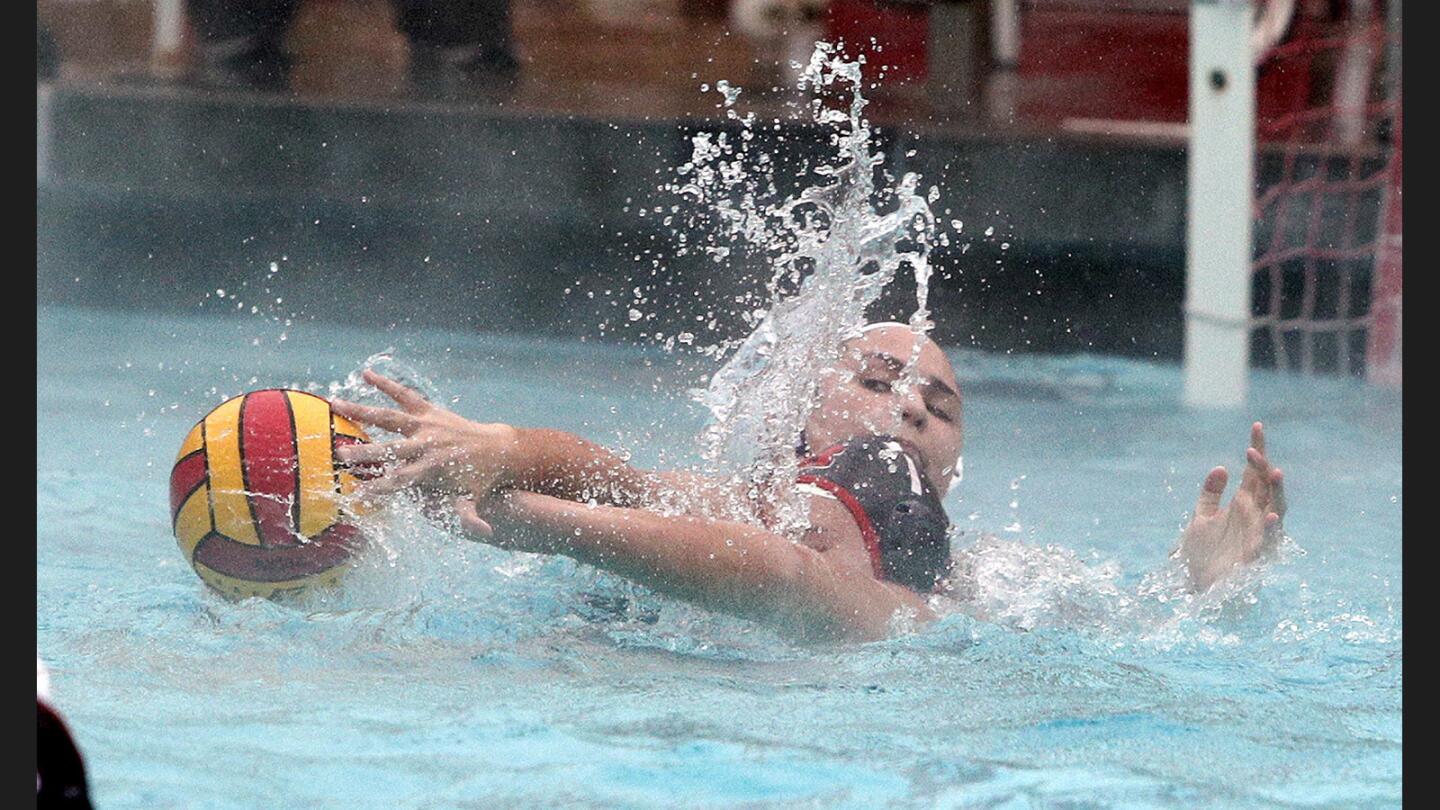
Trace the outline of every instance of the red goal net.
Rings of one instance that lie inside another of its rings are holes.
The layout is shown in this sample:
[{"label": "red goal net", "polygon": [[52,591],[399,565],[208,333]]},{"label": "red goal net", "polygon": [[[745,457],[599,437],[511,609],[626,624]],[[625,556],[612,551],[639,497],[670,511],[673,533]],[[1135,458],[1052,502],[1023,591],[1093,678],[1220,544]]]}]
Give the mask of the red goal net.
[{"label": "red goal net", "polygon": [[1399,10],[1397,0],[1298,0],[1287,36],[1258,62],[1257,145],[1253,288],[1252,363],[1306,373],[1364,374],[1377,383],[1399,386],[1401,377],[1401,88],[1399,62]]}]

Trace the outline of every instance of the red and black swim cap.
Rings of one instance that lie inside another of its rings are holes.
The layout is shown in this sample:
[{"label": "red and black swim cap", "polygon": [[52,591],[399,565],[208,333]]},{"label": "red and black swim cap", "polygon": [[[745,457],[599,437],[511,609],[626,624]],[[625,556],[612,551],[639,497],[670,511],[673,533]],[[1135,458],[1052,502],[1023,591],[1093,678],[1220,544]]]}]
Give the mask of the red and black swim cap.
[{"label": "red and black swim cap", "polygon": [[836,498],[849,510],[862,534],[877,578],[896,582],[923,594],[932,591],[950,572],[950,522],[936,492],[925,477],[921,466],[895,437],[882,435],[852,438],[802,461],[797,483],[815,485]]}]

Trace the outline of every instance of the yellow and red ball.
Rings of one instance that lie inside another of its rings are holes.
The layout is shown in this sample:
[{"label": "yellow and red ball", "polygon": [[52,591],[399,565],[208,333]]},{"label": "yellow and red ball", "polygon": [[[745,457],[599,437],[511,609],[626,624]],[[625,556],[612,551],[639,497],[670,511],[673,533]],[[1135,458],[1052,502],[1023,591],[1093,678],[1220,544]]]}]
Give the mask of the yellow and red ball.
[{"label": "yellow and red ball", "polygon": [[326,399],[296,390],[267,389],[232,398],[214,409],[191,430],[182,444],[170,478],[170,501],[174,533],[183,555],[206,583],[228,597],[270,596],[337,581],[364,541],[342,502],[361,476],[337,463],[337,448],[369,440],[358,426],[332,411]]}]

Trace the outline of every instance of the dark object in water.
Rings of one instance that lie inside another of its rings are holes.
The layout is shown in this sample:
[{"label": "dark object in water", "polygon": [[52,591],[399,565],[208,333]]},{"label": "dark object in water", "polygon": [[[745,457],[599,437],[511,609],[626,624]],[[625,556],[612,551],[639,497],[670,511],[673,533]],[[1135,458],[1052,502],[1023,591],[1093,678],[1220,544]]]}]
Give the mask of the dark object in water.
[{"label": "dark object in water", "polygon": [[83,760],[64,721],[43,699],[37,696],[37,808],[91,808]]}]

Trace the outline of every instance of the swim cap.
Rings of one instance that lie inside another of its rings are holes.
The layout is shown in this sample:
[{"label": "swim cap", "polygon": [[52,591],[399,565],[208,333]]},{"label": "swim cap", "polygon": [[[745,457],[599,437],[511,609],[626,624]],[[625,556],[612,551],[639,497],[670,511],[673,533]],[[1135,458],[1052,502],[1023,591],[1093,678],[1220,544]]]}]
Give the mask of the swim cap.
[{"label": "swim cap", "polygon": [[862,534],[876,578],[896,582],[923,594],[931,591],[950,571],[950,523],[939,498],[918,465],[900,441],[889,435],[852,438],[801,462],[801,471],[797,481],[841,502],[851,514]]}]

